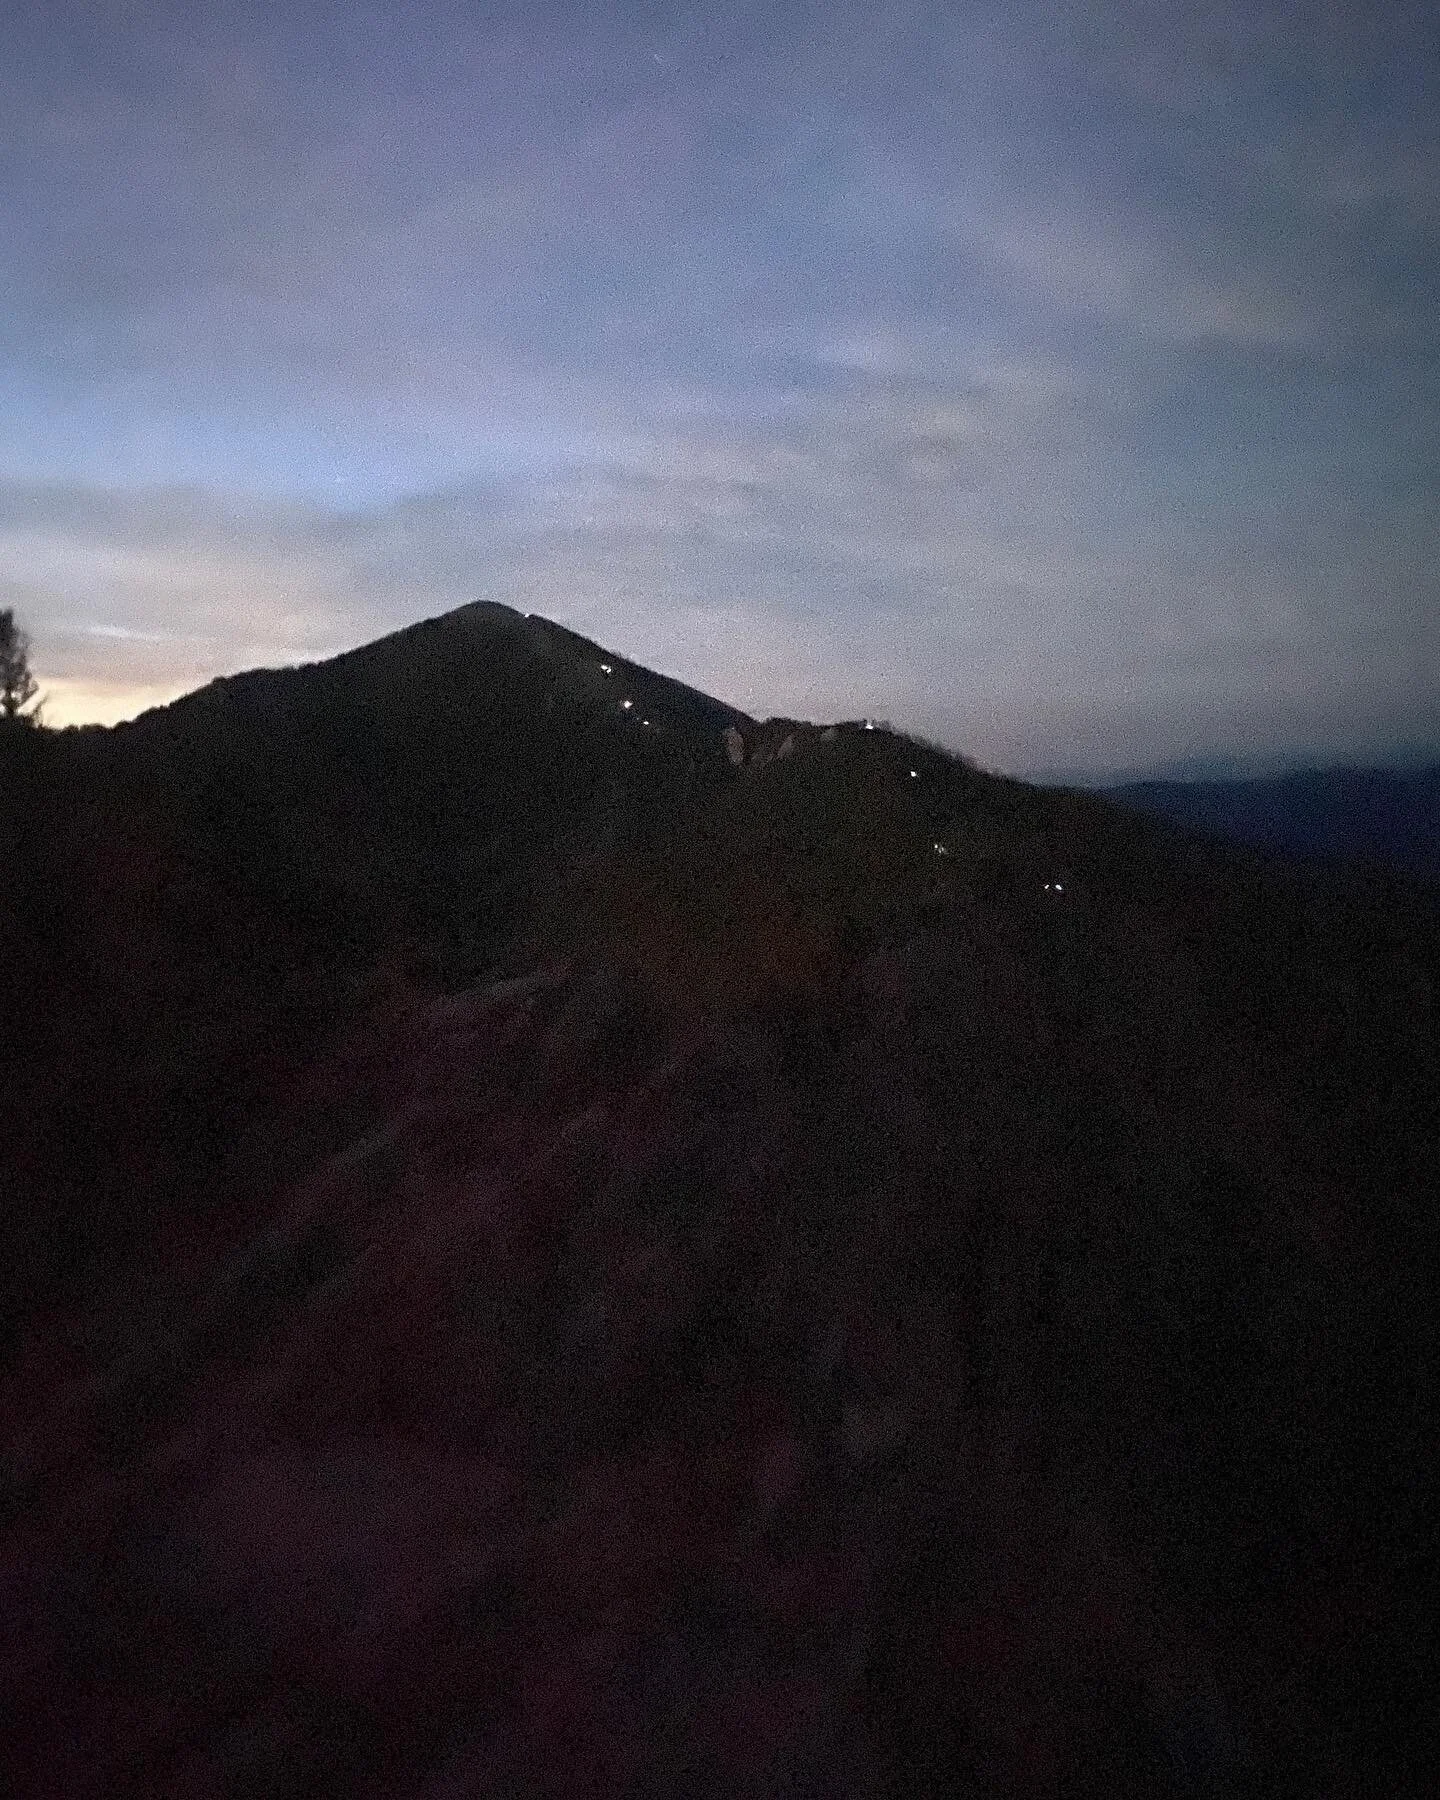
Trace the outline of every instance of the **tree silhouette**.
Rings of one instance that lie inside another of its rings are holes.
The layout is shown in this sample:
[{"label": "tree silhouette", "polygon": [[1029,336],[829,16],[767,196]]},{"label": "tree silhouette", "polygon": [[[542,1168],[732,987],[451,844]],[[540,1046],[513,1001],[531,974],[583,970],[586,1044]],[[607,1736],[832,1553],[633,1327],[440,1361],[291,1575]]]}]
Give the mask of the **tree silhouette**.
[{"label": "tree silhouette", "polygon": [[38,685],[29,667],[29,640],[27,634],[16,625],[13,609],[0,609],[0,722],[38,723],[39,707],[27,713],[38,691]]}]

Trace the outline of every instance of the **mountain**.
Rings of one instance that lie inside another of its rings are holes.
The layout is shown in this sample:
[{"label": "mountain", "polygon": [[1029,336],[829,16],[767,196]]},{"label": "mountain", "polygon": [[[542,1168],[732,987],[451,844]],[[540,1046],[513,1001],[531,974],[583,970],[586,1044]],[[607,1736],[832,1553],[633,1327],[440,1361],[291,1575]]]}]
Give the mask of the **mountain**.
[{"label": "mountain", "polygon": [[6,1126],[0,1577],[10,1787],[19,1795],[471,1795],[1340,1796],[1430,1792],[1439,1290],[1433,1172],[1440,1133],[1440,906],[1420,884],[1355,882],[1192,835],[1097,796],[1035,789],[865,722],[755,721],[539,620],[472,607],[323,664],[237,677],[116,730],[0,738]]},{"label": "mountain", "polygon": [[25,1198],[12,1215],[33,1248],[0,1261],[0,1339],[22,1281],[48,1292],[104,1265],[141,1205],[164,1210],[189,1191],[223,1191],[223,1167],[237,1134],[265,1135],[266,1108],[343,1011],[350,988],[386,957],[404,954],[455,976],[490,968],[541,889],[591,857],[649,842],[729,774],[721,731],[745,715],[546,622],[481,603],[321,664],[231,677],[116,729],[10,734],[0,787],[0,838],[10,851],[0,875],[0,1016],[18,1022],[0,1041],[0,1074],[13,1098],[9,1153]]},{"label": "mountain", "polygon": [[1440,765],[1401,770],[1351,769],[1302,770],[1264,779],[1137,782],[1107,788],[1109,798],[1198,831],[1318,861],[1393,869],[1430,882],[1440,881]]},{"label": "mountain", "polygon": [[114,754],[154,782],[187,847],[195,844],[249,887],[267,883],[267,899],[333,933],[338,912],[357,929],[380,911],[391,926],[455,916],[455,897],[466,884],[485,893],[491,928],[525,899],[528,883],[559,852],[638,840],[690,803],[725,765],[720,733],[746,716],[679,683],[651,673],[550,622],[491,603],[476,603],[324,663],[228,678],[120,729]]}]

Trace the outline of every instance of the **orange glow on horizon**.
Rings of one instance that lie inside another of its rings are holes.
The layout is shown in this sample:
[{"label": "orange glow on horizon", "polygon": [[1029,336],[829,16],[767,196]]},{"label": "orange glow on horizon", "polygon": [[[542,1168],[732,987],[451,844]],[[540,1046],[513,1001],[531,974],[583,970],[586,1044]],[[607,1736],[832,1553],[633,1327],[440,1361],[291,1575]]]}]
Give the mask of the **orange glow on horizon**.
[{"label": "orange glow on horizon", "polygon": [[134,718],[144,711],[167,703],[202,684],[195,680],[156,684],[90,681],[72,678],[58,678],[41,682],[42,722],[51,727],[77,726],[88,724],[113,725]]}]

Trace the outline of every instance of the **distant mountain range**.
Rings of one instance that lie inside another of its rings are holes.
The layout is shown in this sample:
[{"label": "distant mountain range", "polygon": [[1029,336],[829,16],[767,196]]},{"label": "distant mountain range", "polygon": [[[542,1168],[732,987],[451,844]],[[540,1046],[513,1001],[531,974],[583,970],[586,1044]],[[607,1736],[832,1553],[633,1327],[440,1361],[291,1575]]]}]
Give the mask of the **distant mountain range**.
[{"label": "distant mountain range", "polygon": [[1335,768],[1297,771],[1267,778],[1212,780],[1149,780],[1104,787],[1106,797],[1191,829],[1307,859],[1393,869],[1432,882],[1440,881],[1440,764],[1401,770]]},{"label": "distant mountain range", "polygon": [[[1355,877],[1192,831],[1157,802],[1010,781],[873,722],[753,718],[541,619],[476,604],[321,664],[237,675],[115,729],[0,731],[0,1785],[17,1799],[674,1800],[789,1794],[824,1800],[1246,1800],[1429,1796],[1438,1753],[1430,1682],[1440,1429],[1440,900],[1421,880]],[[1382,800],[1359,790],[1346,845]]]}]

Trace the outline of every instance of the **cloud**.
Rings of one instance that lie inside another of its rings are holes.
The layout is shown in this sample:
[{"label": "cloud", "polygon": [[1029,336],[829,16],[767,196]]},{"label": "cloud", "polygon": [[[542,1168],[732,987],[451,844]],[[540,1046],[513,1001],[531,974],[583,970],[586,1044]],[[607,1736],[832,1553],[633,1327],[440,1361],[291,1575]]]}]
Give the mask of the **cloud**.
[{"label": "cloud", "polygon": [[[0,486],[0,555],[22,586],[41,671],[75,685],[119,682],[135,694],[251,664],[309,660],[477,597],[538,611],[753,710],[888,715],[1005,766],[1034,766],[1134,738],[1165,752],[1204,724],[1247,736],[1338,728],[1337,695],[1380,732],[1387,712],[1414,714],[1435,694],[1419,670],[1440,668],[1433,581],[1440,541],[1421,498],[1345,497],[1343,467],[1312,495],[1239,464],[1203,505],[1185,462],[1166,480],[1128,444],[1132,413],[1164,390],[1160,373],[1141,367],[1127,387],[1089,360],[961,352],[933,331],[858,327],[810,338],[809,362],[840,377],[767,417],[723,409],[659,418],[559,467],[496,475],[362,508],[270,503],[189,489],[107,490],[39,484]],[[805,334],[790,333],[782,347],[796,364],[806,361]]]},{"label": "cloud", "polygon": [[71,6],[64,33],[17,38],[0,80],[9,167],[0,216],[11,249],[9,415],[0,456],[0,557],[47,666],[78,708],[106,681],[136,695],[246,664],[322,655],[480,594],[551,614],[750,706],[907,715],[973,748],[1112,730],[1084,720],[1218,720],[1220,671],[1232,697],[1225,730],[1270,730],[1343,692],[1374,715],[1425,699],[1399,677],[1406,658],[1433,669],[1434,531],[1418,501],[1437,470],[1434,295],[1440,148],[1410,72],[1425,65],[1422,10],[1092,0],[872,7],[832,6],[822,32],[795,9],[601,9],[429,6],[422,32],[379,10]]},{"label": "cloud", "polygon": [[47,715],[58,724],[84,716],[111,717],[195,685],[216,673],[251,663],[296,660],[340,647],[358,610],[344,583],[344,523],[317,510],[288,505],[265,508],[250,500],[176,489],[102,490],[81,485],[0,483],[0,556],[34,640],[33,663],[52,697]]}]

